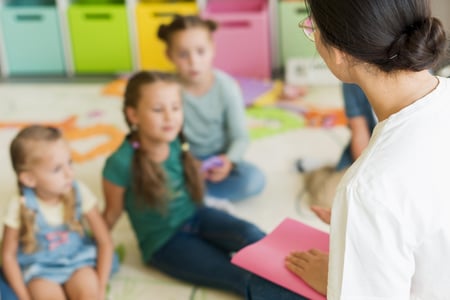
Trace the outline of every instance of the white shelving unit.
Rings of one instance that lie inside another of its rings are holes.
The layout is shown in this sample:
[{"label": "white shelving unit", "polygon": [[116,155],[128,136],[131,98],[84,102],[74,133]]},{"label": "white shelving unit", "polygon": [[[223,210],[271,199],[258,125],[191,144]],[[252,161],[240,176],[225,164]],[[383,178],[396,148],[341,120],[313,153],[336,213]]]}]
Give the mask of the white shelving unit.
[{"label": "white shelving unit", "polygon": [[[74,0],[55,0],[56,5],[61,26],[61,34],[67,75],[70,76],[74,75],[74,66],[71,41],[67,11],[69,6]],[[272,70],[280,70],[282,63],[280,60],[279,37],[278,28],[278,4],[280,0],[269,0],[270,19],[271,61]],[[127,9],[132,63],[133,70],[137,70],[140,64],[139,60],[137,31],[136,18],[136,5],[141,0],[124,0]],[[450,1],[446,0],[432,0],[431,5],[434,14],[443,21],[445,27],[450,33]],[[3,34],[2,25],[0,21],[0,75],[5,77],[9,75],[8,64],[6,56],[6,48],[3,39]],[[208,0],[195,0],[201,11],[206,5]],[[5,5],[8,0],[0,0],[0,9]]]},{"label": "white shelving unit", "polygon": [[137,35],[137,22],[135,22],[136,6],[139,1],[140,0],[126,0],[127,11],[128,17],[128,21],[130,41],[131,48],[132,60],[133,70],[137,70],[139,68],[140,62],[139,54],[138,50],[139,46],[138,43],[139,43]]},{"label": "white shelving unit", "polygon": [[72,51],[70,34],[69,25],[67,14],[67,10],[70,4],[70,0],[56,0],[57,9],[58,11],[58,15],[60,20],[62,40],[65,60],[66,66],[66,76],[74,76],[74,65],[72,57]]}]

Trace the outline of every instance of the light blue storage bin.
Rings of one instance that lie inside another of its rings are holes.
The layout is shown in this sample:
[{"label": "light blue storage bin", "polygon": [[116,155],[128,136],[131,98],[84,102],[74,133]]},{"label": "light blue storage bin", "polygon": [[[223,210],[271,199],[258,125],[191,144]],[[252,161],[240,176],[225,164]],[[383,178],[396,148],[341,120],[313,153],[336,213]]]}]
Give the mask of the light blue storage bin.
[{"label": "light blue storage bin", "polygon": [[38,7],[21,7],[5,6],[0,11],[8,71],[10,75],[59,74],[65,74],[65,66],[59,20],[56,7],[50,7],[46,6]]},{"label": "light blue storage bin", "polygon": [[55,6],[56,4],[56,0],[7,0],[6,3],[6,5],[11,6],[49,6],[47,5]]}]

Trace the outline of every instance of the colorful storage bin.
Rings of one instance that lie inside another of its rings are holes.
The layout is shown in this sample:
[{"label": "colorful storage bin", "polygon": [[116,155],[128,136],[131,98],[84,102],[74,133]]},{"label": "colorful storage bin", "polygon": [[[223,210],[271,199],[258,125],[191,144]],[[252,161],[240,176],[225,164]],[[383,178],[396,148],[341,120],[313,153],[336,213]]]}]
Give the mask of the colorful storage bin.
[{"label": "colorful storage bin", "polygon": [[75,73],[118,73],[131,71],[132,65],[128,23],[125,5],[92,5],[72,4],[68,10],[68,15],[71,38],[73,60]]},{"label": "colorful storage bin", "polygon": [[7,0],[6,3],[6,5],[11,6],[56,6],[56,0]]},{"label": "colorful storage bin", "polygon": [[175,14],[184,15],[198,14],[197,6],[195,2],[170,2],[164,3],[160,2],[158,3],[139,3],[136,8],[136,16],[138,39],[139,64],[141,69],[155,69],[165,71],[174,71],[174,66],[167,58],[165,53],[166,49],[165,44],[158,39],[157,34],[158,29],[161,24],[166,24],[171,22]]},{"label": "colorful storage bin", "polygon": [[76,3],[79,4],[96,5],[101,4],[125,4],[124,0],[77,0]]},{"label": "colorful storage bin", "polygon": [[267,0],[209,0],[202,15],[205,18],[214,20],[218,23],[219,27],[214,36],[216,55],[214,62],[216,67],[236,76],[241,76],[257,78],[271,78],[270,47],[269,18]]},{"label": "colorful storage bin", "polygon": [[317,53],[314,42],[308,39],[303,32],[298,26],[299,22],[306,18],[308,14],[304,1],[283,1],[279,3],[279,20],[281,60],[282,64],[286,64],[286,61],[290,58],[305,58],[312,57]]},{"label": "colorful storage bin", "polygon": [[5,6],[0,11],[3,32],[4,46],[8,72],[11,75],[55,74],[65,74],[65,67],[64,56],[60,31],[60,26],[56,7],[46,6],[21,7]]}]

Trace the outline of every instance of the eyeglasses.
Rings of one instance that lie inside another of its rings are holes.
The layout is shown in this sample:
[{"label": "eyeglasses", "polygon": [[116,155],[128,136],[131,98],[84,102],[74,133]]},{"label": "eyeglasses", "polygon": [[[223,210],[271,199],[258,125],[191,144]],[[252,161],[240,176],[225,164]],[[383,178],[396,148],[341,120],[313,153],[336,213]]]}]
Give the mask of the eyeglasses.
[{"label": "eyeglasses", "polygon": [[316,29],[315,27],[312,19],[311,16],[309,16],[299,22],[299,28],[302,28],[304,33],[309,40],[314,41],[315,39],[314,33]]}]

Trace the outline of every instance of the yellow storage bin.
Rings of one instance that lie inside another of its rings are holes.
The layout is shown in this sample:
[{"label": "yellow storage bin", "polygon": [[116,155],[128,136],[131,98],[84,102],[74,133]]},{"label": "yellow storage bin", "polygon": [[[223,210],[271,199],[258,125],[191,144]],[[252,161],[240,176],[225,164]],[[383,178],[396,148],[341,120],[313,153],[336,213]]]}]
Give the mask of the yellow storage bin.
[{"label": "yellow storage bin", "polygon": [[166,24],[171,22],[175,14],[184,15],[189,15],[198,14],[198,9],[195,2],[177,2],[141,3],[143,2],[137,4],[136,11],[137,30],[138,34],[139,64],[140,69],[154,69],[164,71],[173,71],[174,67],[166,57],[165,50],[165,44],[158,39],[157,34],[158,29],[161,24]]}]

